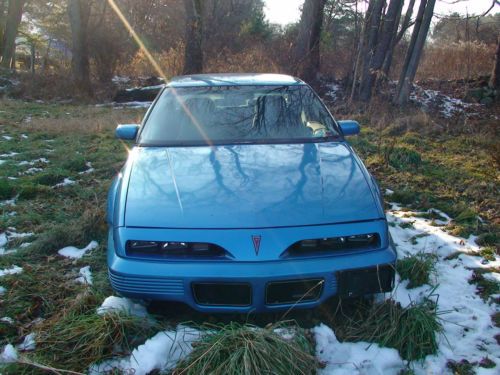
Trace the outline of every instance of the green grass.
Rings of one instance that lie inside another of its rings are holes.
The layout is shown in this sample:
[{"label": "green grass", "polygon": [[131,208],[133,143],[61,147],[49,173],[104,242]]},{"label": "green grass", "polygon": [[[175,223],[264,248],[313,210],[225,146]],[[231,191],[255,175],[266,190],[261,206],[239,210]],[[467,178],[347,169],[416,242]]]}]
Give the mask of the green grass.
[{"label": "green grass", "polygon": [[117,355],[127,355],[137,346],[143,343],[162,327],[146,318],[140,318],[119,313],[108,313],[101,316],[96,314],[95,310],[101,301],[100,297],[88,292],[81,292],[70,305],[48,320],[42,323],[36,331],[36,348],[30,359],[39,364],[64,369],[82,372],[86,371],[91,364],[105,360]]},{"label": "green grass", "polygon": [[482,300],[488,301],[492,295],[499,294],[500,292],[500,284],[498,281],[489,279],[484,276],[485,273],[489,271],[481,269],[475,269],[473,273],[472,277],[469,281],[470,284],[475,284],[477,289],[477,293],[484,299]]},{"label": "green grass", "polygon": [[402,280],[409,280],[408,288],[414,288],[426,284],[430,284],[431,275],[435,272],[436,255],[421,252],[398,260],[396,265],[396,269]]},{"label": "green grass", "polygon": [[272,374],[315,374],[318,364],[313,354],[315,350],[305,335],[303,330],[296,326],[287,327],[283,328],[294,331],[293,338],[288,339],[275,332],[274,329],[283,327],[269,326],[264,328],[248,325],[243,325],[234,322],[221,326],[205,326],[206,331],[201,340],[197,343],[192,353],[183,361],[177,367],[173,372],[174,375],[223,374],[237,375]]},{"label": "green grass", "polygon": [[9,180],[5,179],[1,179],[0,182],[0,200],[6,200],[12,198],[14,194],[14,189],[11,182]]},{"label": "green grass", "polygon": [[404,360],[421,360],[428,355],[437,353],[438,346],[436,338],[442,331],[442,327],[436,304],[427,299],[419,303],[413,303],[403,309],[399,303],[389,300],[379,304],[375,304],[365,309],[361,308],[356,316],[349,321],[344,333],[344,341],[361,341],[374,342],[384,346],[397,349]]}]

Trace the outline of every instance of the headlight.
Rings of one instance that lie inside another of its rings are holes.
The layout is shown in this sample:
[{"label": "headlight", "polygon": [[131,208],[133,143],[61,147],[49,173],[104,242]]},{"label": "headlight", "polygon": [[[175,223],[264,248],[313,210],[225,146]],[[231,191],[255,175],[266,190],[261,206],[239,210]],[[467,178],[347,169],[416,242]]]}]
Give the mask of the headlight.
[{"label": "headlight", "polygon": [[283,256],[299,256],[331,253],[346,251],[351,251],[373,249],[380,247],[380,238],[378,234],[374,233],[369,234],[355,235],[302,240],[297,242],[292,245],[284,252]]},{"label": "headlight", "polygon": [[216,257],[225,256],[226,252],[223,248],[217,245],[208,243],[188,242],[160,241],[148,241],[130,240],[126,242],[126,251],[127,255],[132,256],[166,257],[173,256],[200,257],[198,256]]}]

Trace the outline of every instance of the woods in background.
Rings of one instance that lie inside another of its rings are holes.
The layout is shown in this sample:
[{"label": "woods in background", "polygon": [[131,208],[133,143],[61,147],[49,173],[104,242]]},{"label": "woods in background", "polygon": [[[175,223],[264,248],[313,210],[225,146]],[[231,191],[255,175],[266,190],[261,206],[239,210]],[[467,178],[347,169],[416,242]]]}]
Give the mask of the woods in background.
[{"label": "woods in background", "polygon": [[[264,0],[114,0],[100,1],[78,0],[0,0],[0,66],[6,71],[20,69],[33,74],[70,76],[78,90],[91,97],[95,85],[109,83],[114,75],[159,75],[146,56],[154,58],[168,79],[172,75],[222,71],[282,72],[297,75],[311,84],[325,76],[346,80],[351,100],[369,101],[389,79],[398,79],[398,85],[393,100],[395,104],[402,105],[407,101],[412,83],[419,72],[438,72],[434,56],[452,61],[456,74],[467,78],[491,73],[490,86],[498,87],[498,36],[500,32],[500,14],[435,16],[434,11],[436,0],[305,0],[299,22],[285,26],[269,24],[264,18]],[[472,54],[473,47],[477,56],[490,56],[485,59],[464,59],[463,54]],[[142,45],[142,49],[131,35],[131,29]],[[116,8],[123,16],[123,20],[116,14]],[[492,6],[498,5],[498,0],[492,0]]]}]

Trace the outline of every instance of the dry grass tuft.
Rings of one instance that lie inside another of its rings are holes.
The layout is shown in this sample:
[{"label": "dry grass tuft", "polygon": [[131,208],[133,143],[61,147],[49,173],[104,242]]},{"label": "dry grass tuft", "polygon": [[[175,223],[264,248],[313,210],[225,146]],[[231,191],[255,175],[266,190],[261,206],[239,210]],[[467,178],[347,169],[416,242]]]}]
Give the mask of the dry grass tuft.
[{"label": "dry grass tuft", "polygon": [[175,375],[215,374],[221,375],[225,374],[242,375],[267,374],[314,374],[318,364],[313,354],[312,347],[304,333],[299,327],[285,328],[290,334],[291,338],[283,336],[275,330],[276,326],[261,328],[249,325],[242,325],[233,322],[224,326],[207,327],[209,330],[187,358],[179,364],[174,372]]}]

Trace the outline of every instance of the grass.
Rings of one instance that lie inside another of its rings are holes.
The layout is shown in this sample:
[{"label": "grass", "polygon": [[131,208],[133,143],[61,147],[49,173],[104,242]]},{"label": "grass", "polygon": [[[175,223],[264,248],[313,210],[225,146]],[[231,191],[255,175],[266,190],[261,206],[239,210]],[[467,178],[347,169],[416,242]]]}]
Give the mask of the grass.
[{"label": "grass", "polygon": [[430,284],[430,280],[432,273],[435,272],[436,255],[420,252],[416,254],[397,260],[396,269],[402,280],[409,280],[407,288],[415,288],[425,284]]},{"label": "grass", "polygon": [[500,283],[495,280],[491,280],[483,275],[488,271],[480,269],[475,269],[471,278],[469,281],[470,284],[475,284],[477,289],[477,293],[484,299],[482,300],[488,301],[492,295],[499,294],[500,292]]},{"label": "grass", "polygon": [[436,336],[442,332],[442,328],[436,305],[433,301],[427,299],[422,302],[411,304],[404,308],[392,300],[387,300],[382,303],[373,305],[366,308],[361,308],[356,316],[350,320],[344,334],[344,341],[361,341],[374,342],[384,346],[397,349],[404,360],[420,360],[431,354],[436,354],[438,347]]},{"label": "grass", "polygon": [[[270,326],[263,328],[250,325],[243,325],[233,322],[223,326],[207,326],[208,330],[194,348],[191,354],[177,366],[173,373],[174,375],[223,374],[245,375],[264,374],[314,374],[318,366],[317,361],[313,355],[314,349],[303,330],[296,326]],[[285,328],[287,332],[292,332],[292,338],[285,337],[274,330],[278,328]]]},{"label": "grass", "polygon": [[86,371],[91,364],[105,360],[112,357],[130,354],[133,348],[145,342],[145,340],[162,327],[145,318],[140,318],[119,313],[108,313],[102,316],[96,314],[95,309],[99,304],[100,296],[87,292],[83,292],[68,306],[50,319],[42,323],[36,331],[36,349],[30,358],[33,362],[47,366],[82,372]]},{"label": "grass", "polygon": [[[2,278],[0,284],[7,289],[0,304],[0,315],[13,318],[14,324],[0,324],[0,344],[19,343],[26,334],[37,331],[37,351],[24,354],[33,362],[59,368],[85,371],[88,364],[119,354],[126,353],[158,328],[145,322],[118,315],[97,319],[94,310],[112,292],[106,274],[106,226],[104,220],[106,193],[112,178],[120,169],[127,155],[127,145],[115,139],[113,132],[116,123],[137,123],[143,114],[142,110],[117,110],[78,105],[42,104],[1,99],[0,121],[2,134],[13,136],[12,142],[0,138],[0,154],[19,153],[8,157],[0,167],[0,200],[17,197],[15,206],[0,206],[0,228],[15,227],[18,232],[34,232],[34,238],[10,242],[7,247],[15,248],[25,241],[33,242],[30,246],[0,257],[0,269],[17,265],[23,267],[23,273]],[[393,129],[383,134],[375,127],[365,126],[377,121],[373,113],[360,118],[362,135],[349,139],[383,187],[395,190],[389,199],[401,203],[412,210],[425,211],[435,207],[456,219],[446,229],[465,236],[471,233],[479,234],[478,242],[485,247],[482,256],[490,259],[499,249],[498,210],[497,169],[487,147],[494,137],[479,131],[472,134],[433,133],[433,122],[427,115],[395,113],[396,118],[388,120]],[[436,306],[427,301],[404,308],[389,301],[379,305],[363,305],[353,308],[348,320],[334,326],[337,337],[342,340],[375,342],[396,348],[405,359],[419,359],[436,350],[435,338],[441,330]],[[298,367],[313,371],[317,368],[306,333],[298,328],[295,339],[290,342],[275,334],[272,329],[233,323],[227,318],[224,326],[212,326],[213,330],[192,354],[208,353],[192,366],[218,366],[225,362],[228,369],[240,360],[259,357],[281,368],[292,374]],[[85,247],[93,239],[101,245],[87,256],[75,261],[57,256],[57,250],[68,245]],[[73,283],[79,269],[87,265],[91,268],[94,284],[89,286]],[[319,317],[305,312],[300,326],[313,326],[333,315],[332,308]],[[478,289],[486,296],[499,288],[484,277],[478,277]],[[416,283],[425,278],[424,260],[409,262],[408,269],[418,268],[417,277],[409,270]],[[33,366],[16,365],[3,373],[26,373],[39,372]],[[177,312],[159,316],[161,325],[180,319]],[[54,189],[65,177],[77,181],[75,185]],[[217,339],[223,339],[228,348],[218,346],[216,351],[206,351]],[[20,166],[21,161],[33,161],[42,157],[50,161]],[[95,172],[80,175],[90,161]],[[423,215],[432,220],[443,220],[433,212]],[[25,174],[30,167],[42,168],[40,172]],[[191,357],[182,365],[186,368],[195,361]],[[191,318],[192,311],[186,310],[183,320]],[[200,314],[202,321],[216,319]],[[257,342],[259,347],[249,346],[249,342]],[[204,362],[209,355],[214,362]],[[115,344],[123,350],[113,351]],[[44,318],[42,325],[35,323]]]}]

